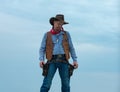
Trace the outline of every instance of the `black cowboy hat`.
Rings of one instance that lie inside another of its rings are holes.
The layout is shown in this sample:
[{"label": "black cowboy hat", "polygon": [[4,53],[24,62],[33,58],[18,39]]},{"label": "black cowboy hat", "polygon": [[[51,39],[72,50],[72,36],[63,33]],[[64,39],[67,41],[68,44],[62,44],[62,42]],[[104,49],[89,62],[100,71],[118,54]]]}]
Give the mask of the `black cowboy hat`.
[{"label": "black cowboy hat", "polygon": [[60,14],[57,14],[56,17],[51,17],[49,21],[52,26],[53,24],[53,22],[56,21],[62,21],[64,25],[65,24],[69,24],[69,23],[64,21],[64,15]]}]

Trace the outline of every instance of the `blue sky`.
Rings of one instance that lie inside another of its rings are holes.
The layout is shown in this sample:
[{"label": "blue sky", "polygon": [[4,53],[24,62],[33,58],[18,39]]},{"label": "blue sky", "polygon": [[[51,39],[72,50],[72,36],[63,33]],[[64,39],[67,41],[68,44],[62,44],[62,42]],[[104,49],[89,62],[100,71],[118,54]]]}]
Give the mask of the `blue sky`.
[{"label": "blue sky", "polygon": [[[44,33],[50,30],[51,26],[49,23],[49,18],[54,16],[59,13],[65,14],[65,20],[70,24],[64,26],[64,29],[70,32],[72,39],[78,57],[79,69],[75,70],[74,75],[71,79],[71,92],[120,92],[120,68],[119,55],[120,51],[119,46],[120,36],[119,31],[119,12],[118,8],[119,8],[117,0],[90,0],[92,1],[86,0],[73,1],[65,0],[54,0],[50,1],[44,0],[1,0],[0,3],[0,92],[8,92],[6,91],[14,92],[39,92],[39,89],[42,83],[43,78],[41,74],[41,70],[39,67],[39,55],[38,53],[41,41]],[[54,78],[52,86],[50,92],[60,92],[60,78],[57,72]],[[70,61],[72,64],[72,59]]]}]

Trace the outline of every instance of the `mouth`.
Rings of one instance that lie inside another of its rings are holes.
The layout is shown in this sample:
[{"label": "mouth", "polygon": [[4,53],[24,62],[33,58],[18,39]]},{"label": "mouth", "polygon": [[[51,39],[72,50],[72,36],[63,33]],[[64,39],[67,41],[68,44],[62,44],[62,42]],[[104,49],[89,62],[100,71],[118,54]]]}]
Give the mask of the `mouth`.
[{"label": "mouth", "polygon": [[58,29],[62,29],[59,27],[55,28]]}]

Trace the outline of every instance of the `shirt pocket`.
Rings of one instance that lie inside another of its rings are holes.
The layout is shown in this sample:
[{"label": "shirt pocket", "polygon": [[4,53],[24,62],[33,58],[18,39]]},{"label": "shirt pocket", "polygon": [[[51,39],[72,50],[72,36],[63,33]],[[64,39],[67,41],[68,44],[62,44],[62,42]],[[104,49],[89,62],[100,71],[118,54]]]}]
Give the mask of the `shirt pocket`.
[{"label": "shirt pocket", "polygon": [[57,38],[53,36],[52,39],[52,43],[55,44],[57,43]]}]

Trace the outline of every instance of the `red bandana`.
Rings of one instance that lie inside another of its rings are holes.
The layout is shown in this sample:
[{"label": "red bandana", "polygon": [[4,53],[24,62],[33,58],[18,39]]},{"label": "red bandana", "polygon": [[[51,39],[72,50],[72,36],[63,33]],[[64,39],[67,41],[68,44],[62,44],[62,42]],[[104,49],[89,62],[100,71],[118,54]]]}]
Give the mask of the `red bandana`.
[{"label": "red bandana", "polygon": [[62,31],[57,32],[52,29],[49,31],[54,35],[55,35],[61,32]]},{"label": "red bandana", "polygon": [[55,35],[59,33],[64,29],[62,27],[62,30],[58,32],[54,31],[54,29],[51,29],[50,32],[54,35]]}]

